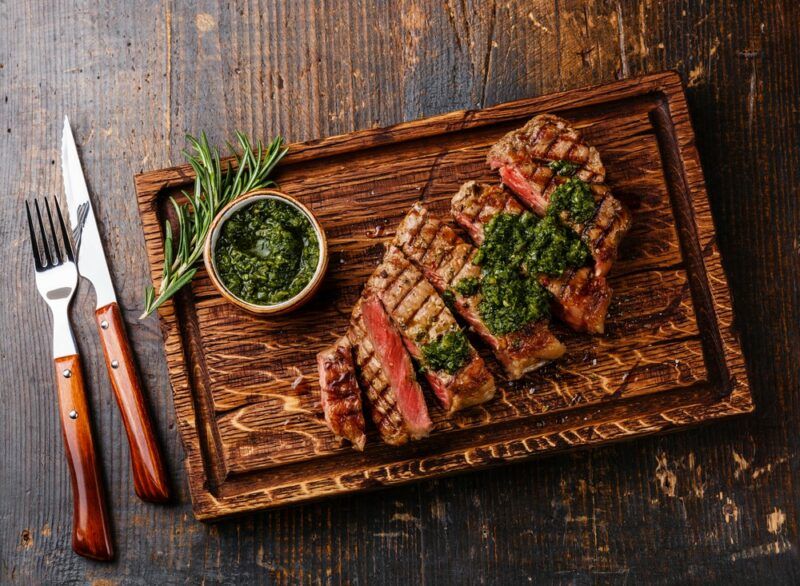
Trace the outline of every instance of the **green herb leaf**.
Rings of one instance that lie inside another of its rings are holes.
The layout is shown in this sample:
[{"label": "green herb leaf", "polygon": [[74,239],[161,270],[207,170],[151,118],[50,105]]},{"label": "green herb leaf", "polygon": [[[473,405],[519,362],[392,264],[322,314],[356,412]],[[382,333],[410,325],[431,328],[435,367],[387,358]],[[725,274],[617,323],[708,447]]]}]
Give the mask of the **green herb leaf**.
[{"label": "green herb leaf", "polygon": [[577,164],[564,160],[557,160],[549,163],[548,167],[555,172],[556,175],[569,177],[573,176],[580,166]]},{"label": "green herb leaf", "polygon": [[422,347],[423,365],[425,369],[433,371],[445,371],[450,374],[455,374],[469,360],[471,352],[470,346],[465,334],[460,329],[454,329]]},{"label": "green herb leaf", "polygon": [[589,249],[576,233],[565,226],[554,216],[549,215],[542,219],[533,231],[532,237],[527,244],[526,257],[523,264],[526,271],[530,274],[545,274],[555,276],[561,275],[568,267],[575,267],[582,266],[589,257]]},{"label": "green herb leaf", "polygon": [[448,308],[453,309],[455,305],[456,299],[454,291],[448,288],[442,292],[441,296]]},{"label": "green herb leaf", "polygon": [[557,187],[552,193],[546,214],[557,217],[563,212],[567,213],[571,222],[581,224],[590,220],[594,215],[597,206],[588,183],[577,178],[573,177]]},{"label": "green herb leaf", "polygon": [[470,297],[474,295],[478,292],[480,285],[479,279],[475,277],[464,277],[459,282],[454,285],[453,289],[463,297]]}]

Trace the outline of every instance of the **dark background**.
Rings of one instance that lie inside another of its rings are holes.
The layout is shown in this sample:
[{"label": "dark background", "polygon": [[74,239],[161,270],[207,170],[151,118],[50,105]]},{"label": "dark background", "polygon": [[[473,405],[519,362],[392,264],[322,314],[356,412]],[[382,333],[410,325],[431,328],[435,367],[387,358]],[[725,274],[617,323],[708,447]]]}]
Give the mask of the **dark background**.
[{"label": "dark background", "polygon": [[[273,2],[67,1],[0,1],[0,240],[3,244],[0,319],[0,582],[164,583],[168,582],[437,583],[799,582],[800,447],[798,378],[800,357],[800,3],[793,1],[565,1],[419,0],[385,1],[281,0]],[[691,431],[348,498],[340,498],[209,526],[193,521],[157,320],[137,321],[149,276],[132,181],[134,173],[180,163],[185,133],[205,131],[220,145],[238,128],[257,138],[282,133],[291,141],[301,141],[666,69],[676,68],[684,79],[757,408],[756,414]],[[113,512],[118,561],[104,565],[80,559],[70,551],[71,495],[59,428],[50,353],[49,315],[35,291],[21,204],[25,197],[61,194],[60,131],[64,113],[70,114],[118,291],[180,504],[166,508],[143,504],[133,494],[127,448],[92,319],[93,293],[83,284],[72,311],[87,370],[91,401]]]}]

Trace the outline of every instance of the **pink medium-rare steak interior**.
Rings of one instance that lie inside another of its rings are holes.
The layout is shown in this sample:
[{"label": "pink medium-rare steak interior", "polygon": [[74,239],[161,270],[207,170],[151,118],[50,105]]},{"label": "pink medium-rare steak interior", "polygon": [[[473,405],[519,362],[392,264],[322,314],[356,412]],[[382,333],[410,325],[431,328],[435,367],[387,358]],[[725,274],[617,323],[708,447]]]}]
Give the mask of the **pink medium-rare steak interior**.
[{"label": "pink medium-rare steak interior", "polygon": [[469,356],[466,362],[456,370],[451,372],[440,368],[435,368],[425,362],[422,349],[426,345],[436,343],[446,335],[460,332],[460,328],[444,301],[418,268],[414,266],[398,247],[390,245],[380,264],[367,282],[366,289],[380,297],[386,310],[402,337],[409,352],[424,367],[424,374],[444,409],[449,413],[491,399],[495,390],[494,379],[480,356],[468,342]]},{"label": "pink medium-rare steak interior", "polygon": [[568,121],[553,114],[540,114],[529,121],[522,127],[506,134],[490,149],[487,160],[492,169],[498,169],[503,166],[517,167],[525,177],[531,177],[538,166],[544,166],[553,161],[567,161],[578,166],[576,176],[589,183],[602,183],[605,179],[605,170],[598,151],[584,140],[580,132],[573,128]]},{"label": "pink medium-rare steak interior", "polygon": [[[607,274],[615,260],[620,242],[630,226],[631,216],[627,209],[615,198],[604,184],[605,172],[598,151],[586,143],[579,132],[571,127],[567,121],[551,114],[543,114],[535,117],[522,128],[509,132],[490,149],[487,159],[491,167],[498,170],[504,184],[508,187],[536,214],[542,216],[546,214],[554,191],[571,177],[578,181],[590,184],[597,206],[594,217],[583,225],[573,221],[566,214],[562,214],[562,220],[582,238],[589,248],[595,261],[595,275],[602,276]],[[568,163],[577,166],[564,174],[550,165]]]},{"label": "pink medium-rare steak interior", "polygon": [[[590,267],[583,267],[576,270],[571,268],[558,277],[541,275],[539,281],[553,294],[552,311],[574,330],[592,333],[603,333],[606,316],[612,292],[604,277],[594,275]],[[451,211],[458,224],[464,228],[476,243],[482,243],[484,239],[484,228],[497,214],[522,214],[526,210],[509,191],[498,185],[490,185],[471,181],[464,184],[451,201]]]},{"label": "pink medium-rare steak interior", "polygon": [[374,295],[368,295],[362,306],[363,319],[367,334],[394,391],[398,407],[413,439],[427,436],[432,425],[421,389],[417,381],[413,365],[400,335],[392,323],[380,299]]},{"label": "pink medium-rare steak interior", "polygon": [[564,354],[565,348],[550,331],[545,320],[532,324],[518,332],[497,336],[491,333],[480,316],[478,309],[481,299],[479,292],[467,297],[457,291],[457,283],[463,279],[480,279],[480,268],[472,262],[476,249],[464,240],[450,227],[431,215],[425,207],[416,203],[398,227],[395,242],[411,262],[422,271],[426,279],[441,293],[449,291],[454,297],[453,308],[481,337],[491,348],[511,379],[515,379]]}]

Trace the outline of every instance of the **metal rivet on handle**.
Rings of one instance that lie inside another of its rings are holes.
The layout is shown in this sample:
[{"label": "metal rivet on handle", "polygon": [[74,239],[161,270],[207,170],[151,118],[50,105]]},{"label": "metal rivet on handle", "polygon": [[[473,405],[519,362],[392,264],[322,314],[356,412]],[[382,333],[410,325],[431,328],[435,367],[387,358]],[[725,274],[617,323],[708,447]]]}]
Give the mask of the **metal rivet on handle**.
[{"label": "metal rivet on handle", "polygon": [[103,320],[100,325],[102,329],[108,329],[109,325],[109,323],[105,320]]},{"label": "metal rivet on handle", "polygon": [[117,360],[112,360],[111,365],[111,367],[115,369],[118,368],[119,364]]},{"label": "metal rivet on handle", "polygon": [[73,410],[71,410],[68,415],[69,415],[70,418],[74,420],[77,419],[78,415],[77,411]]},{"label": "metal rivet on handle", "polygon": [[70,378],[72,373],[70,369],[65,369],[62,373],[63,377],[66,378]]}]

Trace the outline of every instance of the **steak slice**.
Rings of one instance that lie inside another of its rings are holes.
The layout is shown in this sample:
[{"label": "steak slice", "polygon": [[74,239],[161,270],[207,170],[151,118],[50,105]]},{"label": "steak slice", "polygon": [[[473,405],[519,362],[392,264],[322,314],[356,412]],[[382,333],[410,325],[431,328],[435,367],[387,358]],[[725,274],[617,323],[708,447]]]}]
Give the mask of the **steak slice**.
[{"label": "steak slice", "polygon": [[450,414],[460,409],[490,400],[494,395],[496,386],[494,379],[480,356],[464,337],[464,343],[467,347],[467,358],[453,373],[442,368],[436,369],[426,361],[423,352],[426,346],[440,341],[448,334],[461,334],[459,326],[439,295],[418,269],[414,267],[397,247],[390,246],[380,264],[367,282],[366,290],[380,298],[400,333],[410,354],[423,366],[425,376],[444,409]]},{"label": "steak slice", "polygon": [[317,359],[321,396],[321,403],[326,423],[335,435],[349,440],[355,449],[362,451],[366,442],[365,425],[362,409],[361,392],[357,383],[353,358],[353,347],[348,337],[344,336],[333,345],[317,354]]},{"label": "steak slice", "polygon": [[612,195],[610,189],[604,185],[605,171],[597,151],[586,143],[578,132],[569,126],[567,121],[549,114],[543,114],[534,118],[523,127],[507,134],[490,149],[488,159],[490,166],[498,170],[504,183],[527,205],[540,216],[546,215],[552,193],[569,178],[550,168],[551,163],[563,161],[578,165],[572,176],[589,183],[596,205],[593,217],[585,223],[572,222],[566,213],[561,214],[562,221],[577,233],[587,245],[595,261],[595,273],[599,276],[607,274],[616,257],[620,242],[630,226],[631,218],[630,213],[624,205]]},{"label": "steak slice", "polygon": [[448,292],[454,296],[453,308],[492,349],[512,381],[565,353],[565,347],[550,331],[547,320],[539,320],[516,332],[497,336],[491,333],[477,311],[482,296],[478,290],[472,295],[463,295],[453,287],[463,279],[479,279],[482,270],[471,261],[477,250],[458,235],[452,228],[429,214],[428,210],[418,203],[412,209],[398,227],[395,243],[441,295]]},{"label": "steak slice", "polygon": [[[601,334],[604,330],[604,323],[612,292],[604,277],[594,275],[588,266],[575,269],[569,269],[556,278],[540,274],[539,282],[548,289],[553,296],[552,308],[555,314],[574,330]],[[479,245],[483,243],[485,226],[499,213],[522,214],[525,208],[506,190],[499,186],[495,186],[469,181],[462,186],[451,202],[451,212],[457,223],[466,230],[475,243]]]},{"label": "steak slice", "polygon": [[410,439],[419,439],[427,436],[432,428],[432,423],[409,356],[396,329],[391,322],[380,300],[372,295],[358,301],[353,309],[348,337],[354,344],[357,372],[370,404],[372,418],[383,440],[390,445],[406,444]]},{"label": "steak slice", "polygon": [[520,170],[521,176],[531,178],[544,163],[544,168],[550,171],[546,165],[553,161],[566,161],[577,166],[575,176],[589,183],[603,183],[605,179],[605,170],[598,151],[587,143],[579,132],[570,126],[569,122],[553,114],[542,114],[533,118],[522,127],[506,134],[489,150],[488,161],[492,169],[507,167]]}]

